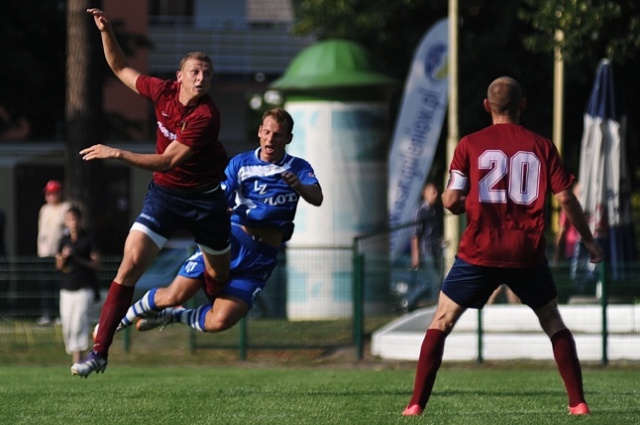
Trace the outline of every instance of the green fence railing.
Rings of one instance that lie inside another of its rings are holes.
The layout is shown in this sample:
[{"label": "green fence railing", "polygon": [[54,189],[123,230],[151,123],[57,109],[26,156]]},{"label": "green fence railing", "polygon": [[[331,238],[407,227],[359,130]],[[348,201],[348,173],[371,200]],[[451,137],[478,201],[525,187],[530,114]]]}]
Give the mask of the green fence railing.
[{"label": "green fence railing", "polygon": [[[208,334],[193,331],[186,334],[185,348],[190,352],[202,349],[235,350],[239,359],[244,360],[257,351],[307,350],[323,356],[343,350],[353,351],[353,358],[360,360],[366,357],[372,333],[413,309],[435,305],[438,287],[419,294],[415,303],[407,304],[403,298],[413,285],[420,284],[420,276],[408,268],[408,258],[391,264],[387,254],[389,232],[407,229],[410,225],[388,231],[355,237],[351,247],[289,247],[282,255],[280,263],[259,299],[259,305],[236,326],[222,333]],[[45,344],[61,344],[60,334],[37,326],[43,294],[42,282],[55,287],[60,277],[51,262],[35,257],[9,257],[0,262],[0,350],[38,348]],[[601,362],[606,365],[611,359],[611,341],[620,336],[634,339],[640,348],[640,321],[621,330],[618,316],[611,317],[612,306],[627,305],[634,309],[640,301],[640,263],[631,263],[625,266],[625,278],[611,281],[605,264],[600,265],[599,285],[589,293],[577,293],[571,281],[568,264],[555,265],[553,270],[560,292],[562,305],[585,303],[600,307]],[[167,285],[184,259],[184,252],[162,257],[161,272],[151,281]],[[101,288],[106,291],[118,267],[120,257],[105,257],[100,275]],[[483,361],[489,334],[480,311],[478,315],[477,342],[477,361]],[[137,332],[133,330],[121,336],[126,351],[139,349]],[[194,305],[207,302],[202,294],[193,301]],[[146,288],[137,288],[135,297],[141,296]],[[55,291],[48,294],[55,303]]]}]

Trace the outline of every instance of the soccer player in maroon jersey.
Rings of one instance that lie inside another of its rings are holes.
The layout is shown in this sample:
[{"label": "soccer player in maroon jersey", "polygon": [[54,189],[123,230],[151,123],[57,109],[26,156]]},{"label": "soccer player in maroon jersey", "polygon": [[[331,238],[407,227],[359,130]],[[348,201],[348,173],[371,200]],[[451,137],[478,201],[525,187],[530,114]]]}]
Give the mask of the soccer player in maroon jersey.
[{"label": "soccer player in maroon jersey", "polygon": [[125,242],[123,258],[109,292],[100,316],[99,324],[92,351],[83,360],[72,365],[71,374],[87,377],[91,372],[105,372],[108,353],[117,326],[131,304],[135,284],[171,235],[180,228],[192,233],[204,256],[206,280],[222,287],[228,278],[230,263],[230,223],[224,191],[220,185],[228,159],[225,149],[218,140],[220,124],[219,110],[208,94],[211,83],[213,68],[211,59],[202,52],[189,53],[182,59],[174,81],[147,76],[130,67],[116,39],[108,16],[100,9],[87,9],[101,33],[104,55],[114,74],[129,88],[154,103],[157,123],[156,150],[155,154],[140,154],[100,144],[93,145],[79,152],[84,160],[116,159],[129,165],[154,171],[141,212],[133,225]]},{"label": "soccer player in maroon jersey", "polygon": [[445,339],[467,308],[481,309],[498,285],[505,282],[520,299],[534,311],[544,331],[550,338],[555,359],[568,394],[569,413],[575,415],[590,414],[584,397],[581,370],[573,336],[564,324],[558,308],[557,291],[545,255],[545,199],[548,192],[553,193],[567,216],[577,229],[594,263],[602,260],[602,250],[591,233],[582,209],[571,188],[574,177],[566,169],[554,144],[549,140],[519,125],[520,115],[526,104],[519,83],[510,77],[499,77],[490,84],[484,106],[492,118],[492,126],[461,138],[451,163],[449,181],[442,197],[443,205],[454,214],[467,213],[467,226],[461,239],[456,259],[442,286],[437,307],[422,343],[415,378],[413,394],[402,415],[408,416],[421,415],[428,401],[443,355]]}]

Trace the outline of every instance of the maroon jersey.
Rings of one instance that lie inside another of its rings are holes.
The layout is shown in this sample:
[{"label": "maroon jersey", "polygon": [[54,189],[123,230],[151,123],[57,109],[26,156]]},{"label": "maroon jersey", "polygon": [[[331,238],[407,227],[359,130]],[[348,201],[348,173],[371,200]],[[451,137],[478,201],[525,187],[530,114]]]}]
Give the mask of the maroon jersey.
[{"label": "maroon jersey", "polygon": [[141,95],[153,101],[157,123],[156,148],[156,153],[162,154],[170,143],[175,140],[191,148],[195,153],[182,163],[166,173],[154,172],[153,177],[155,183],[164,187],[186,189],[208,185],[216,185],[224,179],[224,170],[228,160],[226,152],[223,146],[218,140],[220,124],[220,116],[217,107],[209,95],[204,95],[196,106],[185,107],[178,101],[179,85],[178,81],[164,80],[153,77],[141,75],[136,80],[136,88]]},{"label": "maroon jersey", "polygon": [[569,188],[575,178],[565,168],[555,145],[549,140],[516,124],[496,124],[462,138],[455,151],[450,168],[452,175],[460,174],[467,178],[468,190],[466,202],[467,226],[462,236],[458,253],[459,257],[470,264],[495,267],[532,267],[546,261],[544,232],[545,226],[545,204],[548,191],[556,193]]}]

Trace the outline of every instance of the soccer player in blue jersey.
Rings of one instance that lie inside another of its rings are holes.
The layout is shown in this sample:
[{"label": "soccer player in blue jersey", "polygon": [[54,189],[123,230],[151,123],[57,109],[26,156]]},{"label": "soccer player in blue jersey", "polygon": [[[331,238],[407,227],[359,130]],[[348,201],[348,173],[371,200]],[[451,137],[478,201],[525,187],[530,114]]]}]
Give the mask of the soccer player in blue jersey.
[{"label": "soccer player in blue jersey", "polygon": [[[258,132],[260,148],[232,157],[226,169],[225,191],[232,209],[231,217],[232,229],[230,278],[226,285],[220,286],[206,278],[202,254],[199,250],[187,259],[173,282],[167,288],[154,288],[144,294],[142,298],[132,305],[121,322],[120,328],[130,326],[137,321],[137,328],[142,331],[173,323],[181,323],[204,332],[217,332],[225,330],[236,324],[252,307],[256,297],[264,288],[267,280],[277,265],[277,254],[282,242],[289,240],[293,232],[293,220],[300,197],[313,206],[320,206],[323,201],[323,193],[312,168],[306,160],[286,154],[285,148],[292,140],[293,120],[288,112],[281,108],[275,108],[264,112]],[[204,290],[211,303],[192,309],[179,308],[201,288]]]}]

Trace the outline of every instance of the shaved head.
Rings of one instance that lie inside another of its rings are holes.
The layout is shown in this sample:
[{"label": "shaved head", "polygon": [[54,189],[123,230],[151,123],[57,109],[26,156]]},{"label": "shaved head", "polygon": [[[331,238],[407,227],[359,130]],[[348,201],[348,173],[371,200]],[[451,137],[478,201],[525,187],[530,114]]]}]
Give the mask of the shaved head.
[{"label": "shaved head", "polygon": [[521,88],[518,82],[512,78],[507,76],[503,76],[496,79],[489,85],[487,93],[487,98],[492,112],[501,115],[511,115],[518,114],[520,111],[523,97]]}]

